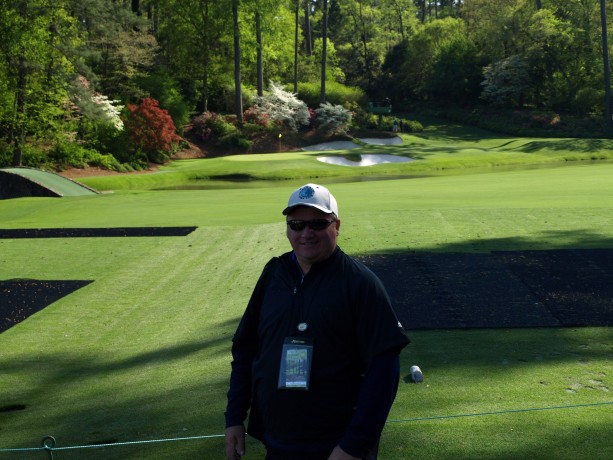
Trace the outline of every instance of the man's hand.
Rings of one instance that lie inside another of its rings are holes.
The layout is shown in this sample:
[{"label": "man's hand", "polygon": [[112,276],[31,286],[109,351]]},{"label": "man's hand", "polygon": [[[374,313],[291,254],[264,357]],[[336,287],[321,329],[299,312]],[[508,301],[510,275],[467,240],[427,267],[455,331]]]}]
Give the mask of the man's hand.
[{"label": "man's hand", "polygon": [[340,446],[336,446],[331,454],[328,459],[329,460],[362,460],[358,457],[355,457],[350,455],[343,450]]},{"label": "man's hand", "polygon": [[225,447],[227,460],[239,460],[245,453],[245,429],[243,425],[239,425],[226,428],[225,435]]}]

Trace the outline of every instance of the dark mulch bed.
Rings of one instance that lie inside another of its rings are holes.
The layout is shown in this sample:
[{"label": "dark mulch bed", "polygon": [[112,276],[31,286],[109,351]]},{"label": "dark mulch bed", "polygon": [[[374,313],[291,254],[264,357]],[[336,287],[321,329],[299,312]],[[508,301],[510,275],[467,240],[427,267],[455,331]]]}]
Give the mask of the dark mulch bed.
[{"label": "dark mulch bed", "polygon": [[125,227],[123,228],[53,228],[31,229],[0,229],[0,239],[35,238],[62,238],[85,237],[154,237],[177,236],[185,236],[194,231],[198,227]]},{"label": "dark mulch bed", "polygon": [[407,329],[553,327],[590,326],[613,326],[613,249],[586,250],[514,251],[483,254],[443,253],[423,253],[368,256],[361,258],[384,282],[395,306],[399,319]]},{"label": "dark mulch bed", "polygon": [[41,310],[65,296],[91,283],[93,281],[82,280],[43,281],[38,280],[10,280],[6,281],[0,281],[0,333],[23,321],[33,314]]},{"label": "dark mulch bed", "polygon": [[[400,320],[409,330],[426,329],[548,327],[597,326],[613,326],[613,249],[595,250],[512,251],[483,254],[449,253],[413,253],[363,256],[359,258],[383,279]],[[62,297],[85,285],[91,281],[58,281],[13,280],[0,282],[0,333]]]},{"label": "dark mulch bed", "polygon": [[[30,280],[9,280],[0,282],[0,333],[28,318],[28,317],[76,290],[92,282],[93,281],[70,280],[52,281]],[[32,229],[0,229],[0,238],[5,239],[32,238],[63,238],[86,237],[152,237],[185,236],[194,231],[198,227],[126,227],[124,228],[54,228]]]}]

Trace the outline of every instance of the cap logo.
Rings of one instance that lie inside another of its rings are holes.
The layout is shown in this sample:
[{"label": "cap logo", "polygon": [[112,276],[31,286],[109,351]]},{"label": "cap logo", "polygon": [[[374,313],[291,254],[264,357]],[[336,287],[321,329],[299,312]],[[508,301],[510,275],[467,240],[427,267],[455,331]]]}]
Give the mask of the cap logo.
[{"label": "cap logo", "polygon": [[299,192],[299,198],[302,199],[309,199],[313,197],[315,193],[314,189],[313,188],[309,186],[304,186],[306,187],[301,188]]}]

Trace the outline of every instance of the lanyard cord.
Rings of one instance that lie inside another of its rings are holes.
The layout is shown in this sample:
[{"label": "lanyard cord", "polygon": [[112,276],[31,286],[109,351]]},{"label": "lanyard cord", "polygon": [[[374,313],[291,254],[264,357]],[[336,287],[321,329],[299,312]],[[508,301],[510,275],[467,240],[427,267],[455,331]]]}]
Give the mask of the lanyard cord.
[{"label": "lanyard cord", "polygon": [[[307,306],[305,299],[298,304],[298,321],[297,326],[298,331],[302,333],[306,331],[310,326],[306,320],[307,314],[316,297],[317,292],[322,281],[322,276],[320,273],[319,279],[315,280],[317,284],[313,285],[312,294]],[[299,289],[303,284],[306,276],[301,267],[294,252],[292,252],[291,259],[295,262],[296,272],[296,283],[293,290],[294,296],[294,306],[296,301],[296,297]]]}]

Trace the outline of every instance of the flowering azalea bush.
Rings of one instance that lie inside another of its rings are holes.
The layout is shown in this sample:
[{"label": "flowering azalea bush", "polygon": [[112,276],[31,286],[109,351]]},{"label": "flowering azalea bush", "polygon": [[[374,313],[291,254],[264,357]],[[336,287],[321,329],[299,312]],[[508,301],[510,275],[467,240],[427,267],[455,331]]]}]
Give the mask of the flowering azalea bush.
[{"label": "flowering azalea bush", "polygon": [[257,125],[266,128],[268,128],[270,124],[270,118],[269,114],[261,111],[256,107],[251,107],[244,111],[243,117],[245,122]]},{"label": "flowering azalea bush", "polygon": [[169,153],[173,152],[181,139],[176,133],[175,125],[167,110],[161,109],[157,100],[150,98],[144,98],[139,105],[131,104],[127,106],[129,112],[125,124],[127,130],[128,130],[130,142],[135,151],[144,153],[148,160],[159,163],[164,161],[167,157]]}]

